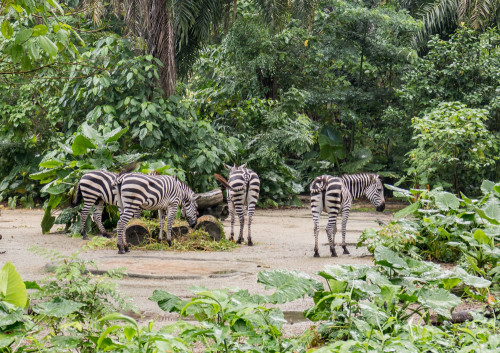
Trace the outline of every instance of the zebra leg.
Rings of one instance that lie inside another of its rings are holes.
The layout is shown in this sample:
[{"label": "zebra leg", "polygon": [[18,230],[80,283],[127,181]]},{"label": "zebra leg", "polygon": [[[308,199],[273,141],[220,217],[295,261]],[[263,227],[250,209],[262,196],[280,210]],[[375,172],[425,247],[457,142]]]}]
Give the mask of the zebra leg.
[{"label": "zebra leg", "polygon": [[345,241],[346,235],[346,227],[349,215],[350,209],[350,204],[346,205],[345,205],[342,211],[342,242],[343,254],[349,254],[351,253],[347,250],[347,246]]},{"label": "zebra leg", "polygon": [[171,237],[173,223],[177,209],[178,205],[176,204],[170,204],[168,208],[167,221],[167,242],[169,246],[172,246],[172,242]]},{"label": "zebra leg", "polygon": [[234,230],[235,212],[235,208],[234,204],[232,200],[228,198],[228,205],[231,221],[231,222],[230,240],[233,241],[234,241]]},{"label": "zebra leg", "polygon": [[314,257],[320,257],[318,247],[318,241],[319,223],[319,219],[314,219],[314,232],[315,242],[314,253]]},{"label": "zebra leg", "polygon": [[239,220],[240,224],[240,231],[238,239],[236,242],[236,243],[241,244],[243,240],[243,234],[245,222],[244,211],[244,205],[242,204],[240,205],[235,205],[236,212],[238,215]]},{"label": "zebra leg", "polygon": [[329,214],[328,224],[327,225],[326,230],[330,246],[331,256],[333,257],[337,257],[337,254],[335,248],[335,242],[336,226],[336,222],[337,214],[335,213],[333,214]]},{"label": "zebra leg", "polygon": [[103,237],[110,238],[111,234],[107,232],[105,228],[102,223],[102,215],[104,206],[104,202],[101,200],[94,208],[94,220],[99,230]]},{"label": "zebra leg", "polygon": [[249,207],[248,208],[248,235],[247,242],[248,246],[253,246],[253,243],[251,237],[251,228],[252,218],[255,211],[255,204],[254,204]]},{"label": "zebra leg", "polygon": [[125,228],[128,223],[133,217],[136,211],[130,208],[125,208],[123,213],[120,216],[117,226],[117,240],[118,254],[123,254],[129,251],[125,236]]},{"label": "zebra leg", "polygon": [[84,206],[82,210],[81,211],[81,218],[80,216],[81,222],[81,230],[82,238],[83,240],[87,240],[89,239],[86,233],[85,226],[85,224],[93,204],[91,203],[84,203]]},{"label": "zebra leg", "polygon": [[162,241],[164,225],[164,221],[165,217],[164,210],[160,209],[158,210],[159,224],[159,239],[161,243]]}]

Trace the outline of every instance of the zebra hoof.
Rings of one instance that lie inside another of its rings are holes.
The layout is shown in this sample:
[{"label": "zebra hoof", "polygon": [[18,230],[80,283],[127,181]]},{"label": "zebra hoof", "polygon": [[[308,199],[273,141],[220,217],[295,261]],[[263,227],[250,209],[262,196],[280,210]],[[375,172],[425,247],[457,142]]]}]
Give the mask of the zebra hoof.
[{"label": "zebra hoof", "polygon": [[351,253],[347,250],[347,246],[342,246],[343,250],[343,254],[348,255]]},{"label": "zebra hoof", "polygon": [[172,241],[171,240],[167,240],[168,246],[171,247],[172,245]]},{"label": "zebra hoof", "polygon": [[314,257],[319,258],[320,256],[318,252],[316,251],[315,250]]},{"label": "zebra hoof", "polygon": [[246,244],[249,246],[253,246],[254,245],[252,241],[250,241]]},{"label": "zebra hoof", "polygon": [[123,246],[118,245],[117,248],[118,246],[118,254],[125,254],[125,252]]},{"label": "zebra hoof", "polygon": [[337,257],[338,256],[335,249],[331,249],[331,257]]},{"label": "zebra hoof", "polygon": [[82,236],[82,240],[89,240],[88,236],[86,234]]},{"label": "zebra hoof", "polygon": [[107,232],[103,232],[105,233],[102,233],[102,236],[109,239],[110,238],[112,238],[112,233]]},{"label": "zebra hoof", "polygon": [[237,244],[241,244],[242,243],[242,239],[238,239],[236,242]]},{"label": "zebra hoof", "polygon": [[130,252],[128,245],[126,245],[125,248],[125,252]]}]

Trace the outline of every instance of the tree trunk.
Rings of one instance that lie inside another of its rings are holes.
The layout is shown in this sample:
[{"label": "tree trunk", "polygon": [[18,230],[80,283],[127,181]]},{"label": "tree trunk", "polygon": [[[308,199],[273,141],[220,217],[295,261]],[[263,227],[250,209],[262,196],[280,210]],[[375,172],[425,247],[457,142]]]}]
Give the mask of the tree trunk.
[{"label": "tree trunk", "polygon": [[150,240],[151,237],[151,233],[148,227],[141,221],[136,218],[129,223],[125,229],[125,235],[127,243],[133,245],[139,245],[145,242]]},{"label": "tree trunk", "polygon": [[171,9],[167,7],[167,1],[163,0],[150,0],[151,2],[148,37],[147,42],[149,53],[159,60],[163,63],[163,67],[159,67],[160,86],[164,91],[167,97],[174,94],[176,85],[177,71],[175,60],[175,32],[173,24],[173,15]]}]

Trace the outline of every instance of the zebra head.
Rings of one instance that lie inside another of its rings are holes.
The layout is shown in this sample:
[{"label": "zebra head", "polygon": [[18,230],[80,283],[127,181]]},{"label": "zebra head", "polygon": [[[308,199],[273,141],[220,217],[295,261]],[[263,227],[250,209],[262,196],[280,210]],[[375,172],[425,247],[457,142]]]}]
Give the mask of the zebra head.
[{"label": "zebra head", "polygon": [[196,224],[198,215],[197,204],[196,200],[201,196],[195,194],[192,190],[188,190],[190,191],[186,192],[182,201],[182,211],[183,215],[188,221],[190,227],[193,228]]},{"label": "zebra head", "polygon": [[375,174],[370,176],[370,182],[365,189],[365,195],[376,208],[377,211],[382,212],[385,208],[385,203],[383,185],[379,175]]}]

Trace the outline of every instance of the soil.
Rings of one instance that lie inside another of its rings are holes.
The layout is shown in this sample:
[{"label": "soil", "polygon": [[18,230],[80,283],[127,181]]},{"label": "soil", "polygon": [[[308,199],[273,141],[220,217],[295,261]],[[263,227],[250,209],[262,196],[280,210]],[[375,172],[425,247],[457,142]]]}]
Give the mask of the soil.
[{"label": "soil", "polygon": [[[214,289],[227,287],[247,289],[252,293],[267,293],[266,289],[257,283],[257,273],[262,270],[285,269],[301,271],[321,279],[315,273],[332,264],[373,264],[373,259],[365,248],[356,249],[355,244],[365,228],[380,228],[379,222],[390,222],[393,213],[361,212],[352,211],[348,222],[346,239],[351,255],[342,255],[342,249],[337,247],[338,258],[330,258],[328,243],[324,228],[327,221],[326,215],[322,216],[320,224],[320,258],[313,258],[314,239],[312,219],[309,208],[257,210],[252,222],[252,238],[254,246],[242,245],[230,252],[198,252],[142,251],[132,249],[130,253],[119,255],[116,249],[82,251],[82,245],[86,243],[80,238],[71,238],[62,233],[59,226],[54,226],[50,234],[42,234],[40,224],[43,214],[42,210],[3,210],[0,219],[0,234],[4,237],[0,242],[0,251],[7,251],[0,255],[0,266],[8,261],[12,262],[25,281],[37,281],[47,275],[47,266],[52,261],[29,250],[33,246],[55,251],[67,256],[81,250],[80,258],[96,262],[99,271],[126,266],[128,275],[118,281],[122,293],[135,303],[140,313],[139,318],[143,320],[155,319],[162,323],[178,319],[176,315],[163,313],[156,304],[148,299],[155,289],[162,289],[184,298],[189,298],[192,294],[188,288],[195,285]],[[289,321],[287,332],[302,331],[313,323],[305,321],[300,313],[312,305],[312,298],[304,298],[280,306]],[[227,218],[223,223],[227,238],[230,232],[230,222]],[[341,241],[340,226],[335,240],[337,244]],[[236,219],[235,232],[237,237],[240,225]],[[246,243],[248,226],[244,233]]]}]

